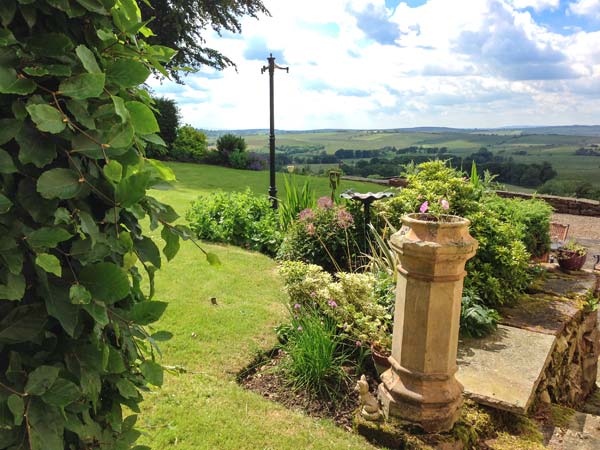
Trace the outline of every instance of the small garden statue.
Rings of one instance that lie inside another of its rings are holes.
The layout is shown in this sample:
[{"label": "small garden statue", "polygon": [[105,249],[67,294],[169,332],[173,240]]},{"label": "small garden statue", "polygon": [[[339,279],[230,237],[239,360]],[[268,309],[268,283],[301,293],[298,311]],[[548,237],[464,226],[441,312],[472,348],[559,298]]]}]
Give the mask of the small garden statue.
[{"label": "small garden statue", "polygon": [[359,380],[358,380],[354,389],[359,393],[360,409],[360,413],[363,418],[367,420],[374,421],[378,420],[380,418],[381,414],[378,401],[369,391],[369,386],[365,376],[363,374]]}]

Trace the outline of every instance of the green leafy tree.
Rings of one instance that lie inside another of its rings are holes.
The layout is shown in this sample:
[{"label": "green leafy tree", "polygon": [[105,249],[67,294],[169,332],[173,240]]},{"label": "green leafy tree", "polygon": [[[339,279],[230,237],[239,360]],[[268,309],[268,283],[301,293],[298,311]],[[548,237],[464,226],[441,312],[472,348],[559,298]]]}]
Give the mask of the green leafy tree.
[{"label": "green leafy tree", "polygon": [[203,36],[204,30],[211,28],[219,33],[223,32],[236,33],[241,32],[240,18],[244,16],[257,17],[261,14],[269,14],[261,0],[229,0],[225,1],[203,0],[154,0],[140,4],[144,20],[153,19],[151,26],[155,36],[148,37],[148,42],[167,46],[177,50],[176,56],[166,63],[166,68],[174,79],[181,81],[180,72],[181,67],[197,70],[204,66],[213,67],[220,70],[229,66],[235,66],[233,61],[215,49],[206,46],[206,42]]},{"label": "green leafy tree", "polygon": [[174,159],[181,161],[199,161],[203,160],[207,152],[207,138],[205,134],[199,131],[190,125],[185,125],[178,130],[178,134],[172,148],[171,155]]},{"label": "green leafy tree", "polygon": [[135,0],[1,0],[0,5],[0,285],[0,449],[56,450],[71,449],[131,449],[140,433],[135,430],[135,413],[124,418],[125,411],[138,412],[141,393],[149,384],[161,386],[164,372],[156,355],[156,343],[169,338],[168,331],[151,332],[147,327],[159,318],[168,304],[152,299],[154,272],[162,266],[159,247],[143,233],[139,220],[146,218],[151,229],[162,228],[163,254],[169,261],[177,252],[181,235],[187,236],[185,228],[171,225],[178,214],[146,193],[153,185],[174,180],[173,173],[159,162],[145,158],[144,149],[147,143],[161,143],[149,93],[140,87],[153,69],[167,74],[162,65],[169,62],[176,52],[166,47],[149,45],[142,37],[150,35]]},{"label": "green leafy tree", "polygon": [[155,108],[158,112],[156,117],[160,130],[159,134],[169,148],[171,147],[177,138],[177,133],[180,126],[180,122],[181,118],[179,109],[175,100],[164,97],[154,98]]},{"label": "green leafy tree", "polygon": [[[232,154],[235,152],[244,152],[246,149],[246,142],[241,136],[237,136],[230,133],[228,133],[221,136],[217,139],[216,144],[217,150],[220,158],[220,162],[225,165],[233,163],[230,159]],[[240,159],[238,154],[236,155],[233,162],[236,163]]]}]

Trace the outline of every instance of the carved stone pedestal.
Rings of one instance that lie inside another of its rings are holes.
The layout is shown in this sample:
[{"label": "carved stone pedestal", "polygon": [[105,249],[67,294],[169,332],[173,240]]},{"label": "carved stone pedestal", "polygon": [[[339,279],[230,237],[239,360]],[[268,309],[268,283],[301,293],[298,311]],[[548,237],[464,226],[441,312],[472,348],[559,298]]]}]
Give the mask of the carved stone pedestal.
[{"label": "carved stone pedestal", "polygon": [[393,416],[415,423],[428,432],[437,432],[450,430],[459,416],[462,402],[462,386],[455,378],[461,303],[465,262],[475,254],[477,243],[468,232],[469,220],[454,216],[443,216],[437,221],[430,221],[426,215],[413,214],[402,218],[404,227],[392,237],[391,243],[400,260],[396,299],[391,362],[393,366],[383,374],[378,394],[385,417]]}]

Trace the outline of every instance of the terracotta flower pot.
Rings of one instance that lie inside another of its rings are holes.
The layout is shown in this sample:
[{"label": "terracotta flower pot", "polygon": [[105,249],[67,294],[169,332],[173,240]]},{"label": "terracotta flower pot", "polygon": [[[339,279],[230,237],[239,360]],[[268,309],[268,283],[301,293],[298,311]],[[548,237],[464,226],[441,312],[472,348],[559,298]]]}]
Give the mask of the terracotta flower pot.
[{"label": "terracotta flower pot", "polygon": [[375,366],[377,372],[379,376],[380,375],[391,367],[391,364],[388,359],[391,354],[388,350],[383,348],[377,344],[371,344],[371,356]]},{"label": "terracotta flower pot", "polygon": [[565,270],[574,271],[581,270],[586,261],[587,254],[580,255],[576,252],[569,252],[562,250],[558,259],[558,263],[561,269]]}]

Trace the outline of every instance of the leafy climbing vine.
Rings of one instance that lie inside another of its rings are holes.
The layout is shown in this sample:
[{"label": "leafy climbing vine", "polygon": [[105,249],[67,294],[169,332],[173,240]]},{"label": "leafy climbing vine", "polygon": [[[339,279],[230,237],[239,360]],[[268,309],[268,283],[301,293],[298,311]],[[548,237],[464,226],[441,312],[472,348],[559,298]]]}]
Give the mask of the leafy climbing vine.
[{"label": "leafy climbing vine", "polygon": [[166,75],[163,67],[174,55],[173,50],[143,41],[153,33],[143,21],[136,0],[0,0],[0,448],[13,450],[130,449],[140,434],[134,428],[142,392],[149,385],[161,386],[164,372],[157,359],[157,342],[170,338],[168,332],[151,328],[168,305],[152,299],[154,272],[162,266],[159,246],[143,233],[142,220],[151,229],[161,228],[162,252],[168,261],[174,257],[187,230],[173,223],[178,217],[172,208],[147,195],[148,188],[175,180],[172,172],[159,162],[144,157],[146,144],[161,144],[149,94],[141,87],[153,68]]}]

